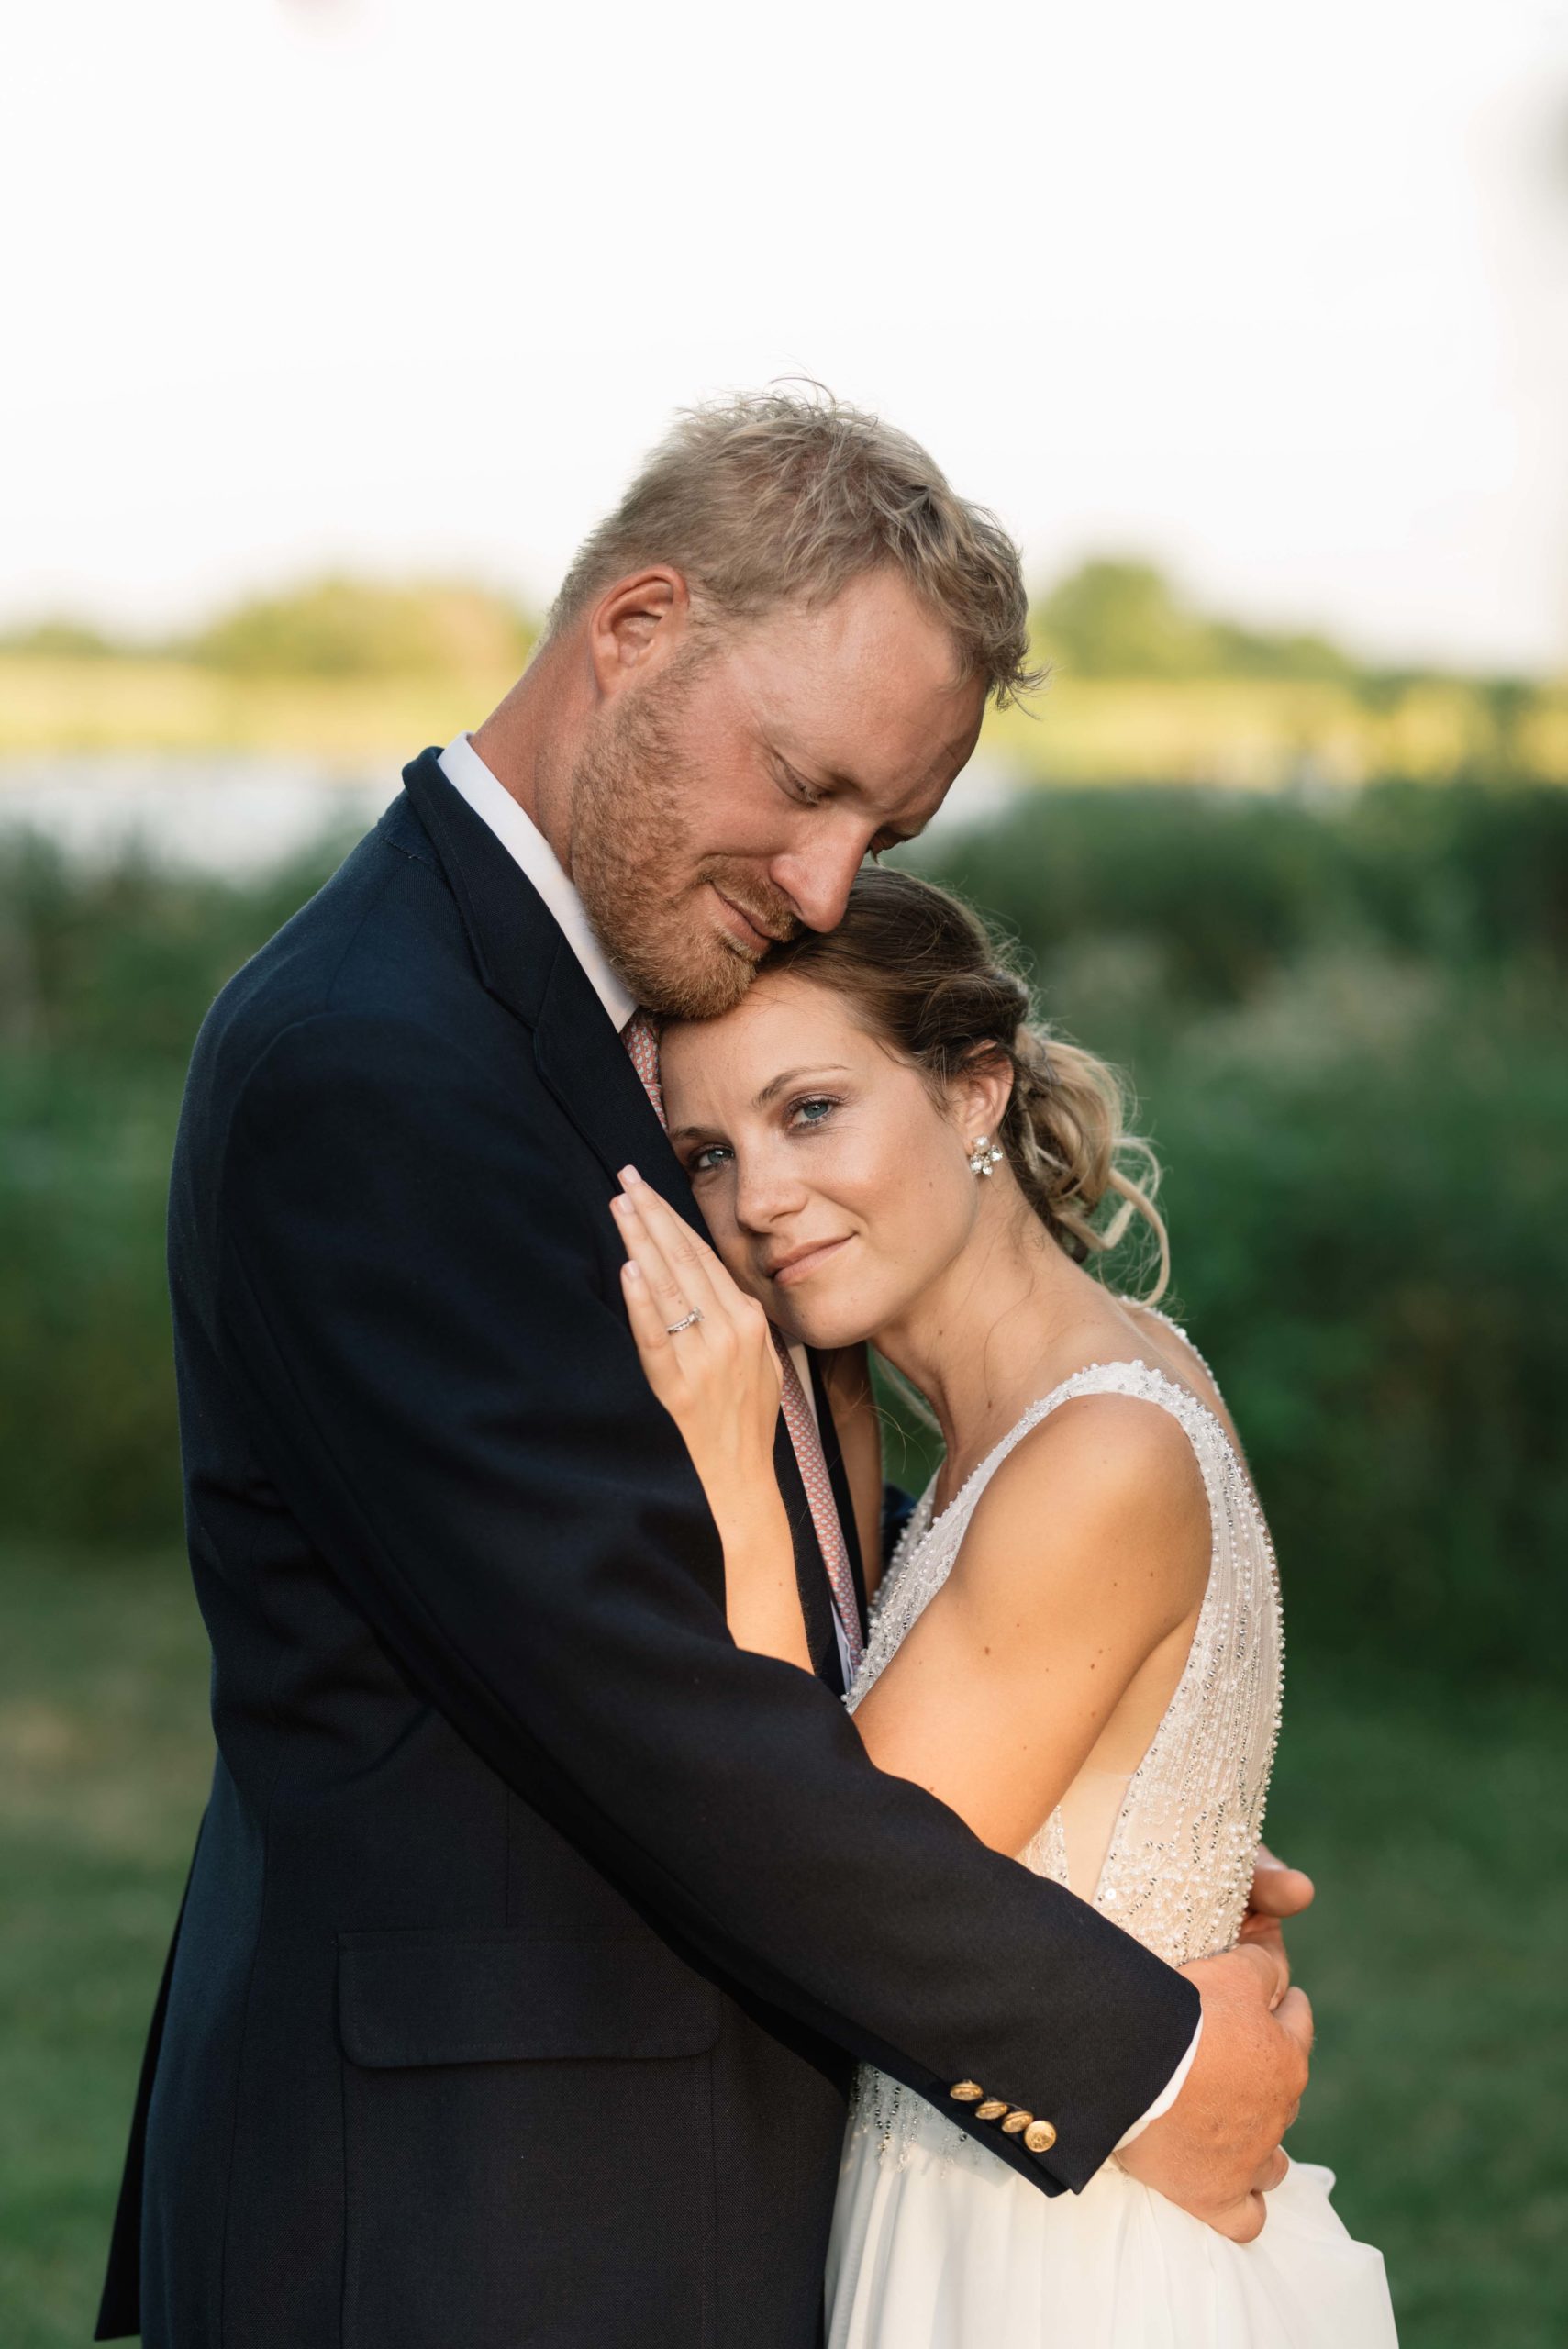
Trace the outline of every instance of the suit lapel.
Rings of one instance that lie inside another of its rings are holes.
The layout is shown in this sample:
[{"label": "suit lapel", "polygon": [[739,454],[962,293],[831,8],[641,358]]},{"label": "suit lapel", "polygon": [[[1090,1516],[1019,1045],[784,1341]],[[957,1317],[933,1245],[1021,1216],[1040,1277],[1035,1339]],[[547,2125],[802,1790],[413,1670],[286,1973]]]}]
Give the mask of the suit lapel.
[{"label": "suit lapel", "polygon": [[484,985],[530,1028],[539,1074],[612,1178],[622,1165],[633,1163],[677,1212],[701,1229],[688,1186],[613,1024],[550,910],[509,852],[448,781],[432,749],[403,771],[409,799],[428,832],[463,915]]},{"label": "suit lapel", "polygon": [[[649,1184],[705,1239],[708,1237],[687,1181],[618,1034],[553,917],[515,860],[450,783],[432,748],[403,771],[408,798],[431,842],[464,919],[483,985],[530,1028],[539,1078],[613,1180],[622,1165],[634,1163]],[[792,1533],[797,1581],[814,1670],[832,1687],[842,1688],[827,1575],[794,1448],[781,1417],[775,1444],[775,1468]]]},{"label": "suit lapel", "polygon": [[580,964],[563,941],[546,987],[534,1030],[535,1058],[541,1078],[612,1178],[628,1163],[635,1164],[647,1182],[696,1230],[707,1237],[685,1174],[651,1106],[628,1051]]}]

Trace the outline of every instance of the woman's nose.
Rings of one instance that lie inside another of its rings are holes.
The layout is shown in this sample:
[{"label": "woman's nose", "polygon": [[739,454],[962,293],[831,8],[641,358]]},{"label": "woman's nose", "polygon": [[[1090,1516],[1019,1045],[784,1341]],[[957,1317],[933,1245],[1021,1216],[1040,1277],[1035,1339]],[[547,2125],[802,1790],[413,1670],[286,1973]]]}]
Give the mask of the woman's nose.
[{"label": "woman's nose", "polygon": [[774,1151],[741,1154],[736,1169],[735,1212],[740,1226],[753,1231],[767,1231],[798,1209],[804,1199],[804,1187]]}]

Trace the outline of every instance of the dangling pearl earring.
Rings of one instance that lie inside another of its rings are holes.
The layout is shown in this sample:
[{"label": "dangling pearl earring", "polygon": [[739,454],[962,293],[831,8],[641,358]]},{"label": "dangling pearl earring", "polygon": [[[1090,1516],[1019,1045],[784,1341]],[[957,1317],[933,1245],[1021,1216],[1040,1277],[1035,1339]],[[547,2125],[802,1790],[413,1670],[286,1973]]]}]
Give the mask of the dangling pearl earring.
[{"label": "dangling pearl earring", "polygon": [[993,1147],[989,1135],[982,1134],[977,1138],[968,1163],[972,1173],[977,1176],[989,1177],[995,1166],[1003,1162],[1004,1152],[999,1147]]}]

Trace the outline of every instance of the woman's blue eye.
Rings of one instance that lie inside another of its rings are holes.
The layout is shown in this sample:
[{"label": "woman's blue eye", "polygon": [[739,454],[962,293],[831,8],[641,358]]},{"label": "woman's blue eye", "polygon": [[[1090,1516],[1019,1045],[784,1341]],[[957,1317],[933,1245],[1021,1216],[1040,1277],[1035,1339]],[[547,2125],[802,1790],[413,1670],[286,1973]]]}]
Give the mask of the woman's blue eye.
[{"label": "woman's blue eye", "polygon": [[690,1166],[690,1173],[694,1174],[713,1171],[720,1161],[734,1155],[728,1145],[708,1145],[695,1154]]},{"label": "woman's blue eye", "polygon": [[809,1127],[822,1123],[838,1105],[836,1101],[825,1097],[813,1097],[797,1102],[792,1112],[792,1123],[798,1119]]}]

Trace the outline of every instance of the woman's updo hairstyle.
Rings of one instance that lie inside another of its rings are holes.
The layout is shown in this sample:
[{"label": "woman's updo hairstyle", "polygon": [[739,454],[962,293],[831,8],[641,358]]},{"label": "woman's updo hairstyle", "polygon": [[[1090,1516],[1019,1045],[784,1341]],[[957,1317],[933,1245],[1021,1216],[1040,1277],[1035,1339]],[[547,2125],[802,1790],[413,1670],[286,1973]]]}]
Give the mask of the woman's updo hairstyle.
[{"label": "woman's updo hairstyle", "polygon": [[1162,1295],[1170,1274],[1167,1231],[1153,1202],[1161,1171],[1150,1144],[1127,1130],[1130,1097],[1118,1072],[1032,1019],[1029,988],[977,916],[951,895],[905,872],[870,866],[856,874],[844,919],[830,932],[804,931],[769,955],[768,972],[790,971],[843,996],[867,1028],[924,1073],[935,1098],[976,1061],[1003,1060],[1013,1074],[1013,1087],[996,1140],[1029,1207],[1064,1252],[1080,1264],[1116,1246],[1140,1219],[1158,1250],[1158,1275],[1146,1302]]}]

